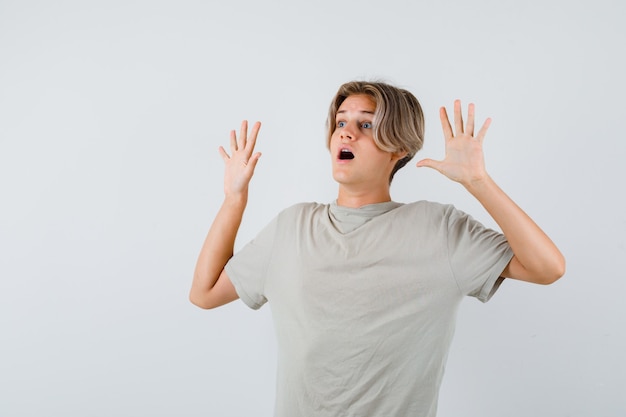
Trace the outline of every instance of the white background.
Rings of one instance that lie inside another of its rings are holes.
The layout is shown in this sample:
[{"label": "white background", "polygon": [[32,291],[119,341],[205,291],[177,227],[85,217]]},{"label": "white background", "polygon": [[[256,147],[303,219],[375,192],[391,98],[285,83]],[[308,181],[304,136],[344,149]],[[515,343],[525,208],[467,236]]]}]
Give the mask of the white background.
[{"label": "white background", "polygon": [[[270,416],[273,410],[276,348],[268,306],[255,313],[239,301],[207,313],[186,300],[196,256],[222,197],[222,161],[216,150],[243,118],[264,121],[258,147],[262,152],[237,247],[248,241],[280,210],[298,201],[331,202],[337,195],[323,136],[327,105],[341,83],[354,79],[382,79],[412,90],[426,110],[426,145],[416,158],[443,156],[443,143],[437,116],[438,107],[460,99],[477,103],[478,119],[494,118],[485,143],[490,174],[547,232],[567,256],[567,275],[549,288],[507,281],[493,300],[484,305],[470,298],[463,303],[440,398],[440,417],[626,416],[626,353],[624,164],[626,7],[622,0],[328,1],[303,2],[287,1],[0,1],[0,416]],[[465,190],[431,170],[408,165],[395,178],[391,194],[396,201],[433,200],[453,204],[493,227],[493,222]]]}]

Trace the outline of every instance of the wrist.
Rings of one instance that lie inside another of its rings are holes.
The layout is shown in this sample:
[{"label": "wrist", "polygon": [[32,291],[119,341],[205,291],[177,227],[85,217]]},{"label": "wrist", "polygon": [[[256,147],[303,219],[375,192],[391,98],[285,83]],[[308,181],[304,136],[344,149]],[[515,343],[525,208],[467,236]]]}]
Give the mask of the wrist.
[{"label": "wrist", "polygon": [[463,184],[464,187],[473,195],[477,197],[483,193],[492,191],[496,185],[492,178],[487,174],[485,172],[485,175],[479,178],[475,178]]},{"label": "wrist", "polygon": [[233,206],[246,206],[248,198],[248,194],[247,190],[242,192],[230,193],[225,193],[224,200],[224,205]]}]

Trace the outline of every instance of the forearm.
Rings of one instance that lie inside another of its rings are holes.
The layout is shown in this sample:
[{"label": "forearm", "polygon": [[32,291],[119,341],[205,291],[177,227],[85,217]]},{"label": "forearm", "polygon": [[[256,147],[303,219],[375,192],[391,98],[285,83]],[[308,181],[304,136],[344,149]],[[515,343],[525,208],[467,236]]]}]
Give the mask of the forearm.
[{"label": "forearm", "polygon": [[536,223],[510,198],[503,191],[490,177],[486,175],[484,179],[465,186],[468,191],[480,202],[500,227],[514,253],[514,259],[505,272],[512,276],[509,277],[533,282],[547,284],[553,282],[562,276],[565,270],[565,260],[558,248]]},{"label": "forearm", "polygon": [[196,304],[201,304],[204,298],[214,286],[226,264],[233,254],[235,240],[247,202],[247,192],[236,196],[226,196],[210,228],[200,252],[196,265],[190,293],[190,300]]}]

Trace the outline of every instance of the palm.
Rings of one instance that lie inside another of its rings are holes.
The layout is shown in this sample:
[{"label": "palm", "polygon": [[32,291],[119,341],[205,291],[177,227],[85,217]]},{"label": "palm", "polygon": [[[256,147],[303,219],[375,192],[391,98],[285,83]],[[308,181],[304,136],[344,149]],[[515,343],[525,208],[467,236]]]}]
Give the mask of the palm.
[{"label": "palm", "polygon": [[491,121],[487,119],[475,137],[474,134],[474,105],[470,104],[468,108],[468,119],[465,125],[463,123],[460,100],[456,100],[454,104],[454,111],[455,133],[452,128],[445,107],[440,108],[440,115],[445,141],[445,158],[440,161],[425,159],[419,162],[416,166],[425,166],[435,169],[452,180],[465,185],[484,178],[486,174],[482,146],[485,135]]},{"label": "palm", "polygon": [[230,155],[225,151],[223,147],[218,148],[225,163],[224,188],[225,195],[247,193],[248,185],[253,175],[256,164],[260,156],[260,152],[253,153],[261,123],[256,121],[249,136],[247,133],[247,121],[243,121],[241,127],[239,138],[237,138],[236,132],[233,130],[230,135]]}]

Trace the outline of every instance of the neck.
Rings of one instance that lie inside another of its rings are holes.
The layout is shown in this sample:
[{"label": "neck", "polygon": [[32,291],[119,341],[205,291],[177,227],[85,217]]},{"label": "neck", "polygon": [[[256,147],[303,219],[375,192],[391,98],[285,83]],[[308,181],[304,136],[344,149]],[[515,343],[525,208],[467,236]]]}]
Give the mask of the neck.
[{"label": "neck", "polygon": [[340,185],[337,200],[337,205],[352,208],[358,208],[366,205],[387,202],[391,201],[389,186],[383,188],[375,189],[362,190],[348,189],[347,187]]}]

